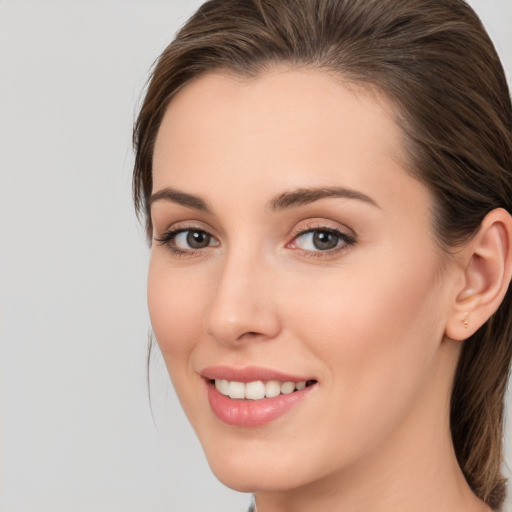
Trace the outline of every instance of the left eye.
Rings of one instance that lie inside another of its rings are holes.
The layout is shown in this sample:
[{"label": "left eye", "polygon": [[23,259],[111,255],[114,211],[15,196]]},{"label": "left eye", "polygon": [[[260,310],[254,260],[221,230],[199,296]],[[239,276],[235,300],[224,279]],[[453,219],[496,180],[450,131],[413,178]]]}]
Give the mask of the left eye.
[{"label": "left eye", "polygon": [[212,236],[208,233],[204,231],[191,229],[190,230],[186,230],[176,233],[173,239],[174,245],[179,249],[185,250],[196,249],[200,249],[205,248],[213,244],[214,240]]},{"label": "left eye", "polygon": [[330,230],[312,230],[299,235],[295,239],[293,243],[294,247],[307,251],[326,251],[334,249],[341,245],[350,243],[349,237],[343,233]]}]

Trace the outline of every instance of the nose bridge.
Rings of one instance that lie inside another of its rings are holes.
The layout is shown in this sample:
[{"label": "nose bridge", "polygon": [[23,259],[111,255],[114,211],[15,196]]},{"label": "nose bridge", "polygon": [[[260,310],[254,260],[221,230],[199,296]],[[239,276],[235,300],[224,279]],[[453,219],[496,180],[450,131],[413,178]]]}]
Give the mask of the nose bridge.
[{"label": "nose bridge", "polygon": [[242,340],[248,338],[270,339],[276,336],[279,331],[279,322],[278,313],[271,299],[273,285],[269,266],[260,251],[252,250],[247,246],[243,248],[233,248],[227,251],[218,273],[218,278],[207,317],[207,332],[220,343],[227,344],[238,343]]}]

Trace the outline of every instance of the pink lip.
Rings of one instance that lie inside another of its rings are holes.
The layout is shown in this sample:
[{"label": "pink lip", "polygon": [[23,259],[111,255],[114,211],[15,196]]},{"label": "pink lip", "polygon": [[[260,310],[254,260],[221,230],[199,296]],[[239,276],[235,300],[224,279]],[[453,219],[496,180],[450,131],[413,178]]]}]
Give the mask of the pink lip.
[{"label": "pink lip", "polygon": [[213,412],[220,420],[229,425],[241,427],[254,427],[264,425],[282,416],[306,397],[315,386],[310,386],[298,391],[288,394],[282,394],[276,397],[257,400],[244,400],[232,399],[220,393],[215,387],[212,379],[221,379],[242,382],[277,380],[283,382],[290,381],[294,382],[314,380],[283,373],[268,369],[253,367],[249,367],[241,369],[218,366],[204,369],[201,374],[205,379],[209,404]]},{"label": "pink lip", "polygon": [[251,366],[243,368],[239,368],[224,366],[215,366],[203,369],[200,373],[203,378],[211,380],[216,379],[221,379],[246,383],[259,380],[265,381],[274,380],[282,382],[298,382],[302,381],[315,380],[315,377],[302,376],[287,374],[271,369],[261,367]]}]

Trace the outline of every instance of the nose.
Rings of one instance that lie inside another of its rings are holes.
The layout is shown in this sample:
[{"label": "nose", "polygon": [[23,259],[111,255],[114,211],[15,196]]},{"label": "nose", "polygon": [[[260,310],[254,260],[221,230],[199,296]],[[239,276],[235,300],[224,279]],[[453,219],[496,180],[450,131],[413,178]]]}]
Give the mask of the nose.
[{"label": "nose", "polygon": [[275,338],[280,332],[281,326],[275,298],[275,284],[272,280],[272,274],[266,264],[253,258],[233,255],[227,258],[222,265],[206,318],[206,330],[219,344],[239,347],[247,340],[267,340]]}]

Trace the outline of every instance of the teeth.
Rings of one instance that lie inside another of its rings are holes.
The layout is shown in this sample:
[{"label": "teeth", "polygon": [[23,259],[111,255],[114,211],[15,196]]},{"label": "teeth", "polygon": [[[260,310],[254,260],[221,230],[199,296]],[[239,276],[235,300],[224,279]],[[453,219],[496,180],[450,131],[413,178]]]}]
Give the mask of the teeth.
[{"label": "teeth", "polygon": [[269,398],[274,397],[279,395],[281,391],[281,386],[279,382],[274,380],[273,380],[266,382],[265,389],[265,396]]},{"label": "teeth", "polygon": [[259,400],[265,398],[270,398],[278,396],[280,394],[289,394],[296,390],[303,390],[306,386],[306,381],[292,382],[280,382],[275,380],[271,380],[266,382],[260,381],[254,381],[245,383],[220,379],[215,379],[215,387],[220,393],[233,399],[240,399]]},{"label": "teeth", "polygon": [[229,395],[229,381],[225,380],[217,379],[215,382],[216,389],[221,393],[225,395]]},{"label": "teeth", "polygon": [[245,398],[255,400],[261,399],[265,397],[265,384],[261,381],[253,381],[255,382],[250,382],[245,385]]},{"label": "teeth", "polygon": [[284,382],[281,386],[281,393],[285,394],[289,394],[293,392],[295,389],[295,383],[293,382]]},{"label": "teeth", "polygon": [[244,383],[234,381],[230,381],[232,382],[229,382],[229,388],[228,393],[231,399],[241,399],[245,398],[245,387]]}]

